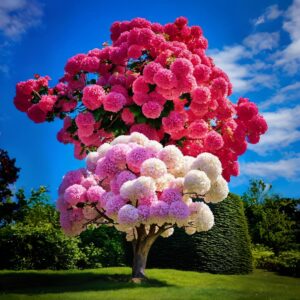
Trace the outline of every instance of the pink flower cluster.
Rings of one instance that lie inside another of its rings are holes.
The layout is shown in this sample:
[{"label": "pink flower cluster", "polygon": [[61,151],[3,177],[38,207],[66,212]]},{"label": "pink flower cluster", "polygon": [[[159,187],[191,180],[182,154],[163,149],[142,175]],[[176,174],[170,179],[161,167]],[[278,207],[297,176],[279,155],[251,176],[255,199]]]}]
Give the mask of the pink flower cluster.
[{"label": "pink flower cluster", "polygon": [[90,152],[87,157],[87,169],[81,169],[67,173],[64,177],[59,189],[59,197],[56,205],[60,212],[60,218],[61,226],[68,235],[76,235],[85,229],[88,224],[113,224],[118,230],[126,232],[129,238],[131,231],[142,224],[149,227],[153,224],[160,226],[166,225],[183,227],[189,235],[195,232],[209,230],[213,225],[213,216],[208,206],[203,202],[194,202],[193,200],[200,197],[206,202],[217,203],[228,196],[228,186],[221,174],[222,170],[221,163],[217,157],[209,153],[202,153],[195,158],[183,155],[181,151],[174,145],[163,147],[160,143],[150,140],[142,134],[135,132],[128,136],[120,136],[111,143],[106,143],[100,146],[96,152]]},{"label": "pink flower cluster", "polygon": [[[57,135],[58,140],[63,143],[73,143],[76,157],[81,159],[101,145],[117,136],[134,132],[139,132],[152,139],[167,145],[173,144],[179,146],[184,154],[196,157],[199,153],[208,152],[218,156],[223,165],[223,176],[229,181],[232,175],[237,176],[239,172],[237,158],[247,150],[247,143],[257,143],[268,127],[263,117],[259,115],[256,105],[242,97],[235,105],[228,98],[232,93],[232,86],[226,73],[215,65],[212,58],[205,54],[208,44],[199,26],[188,26],[187,18],[179,17],[174,22],[163,25],[139,18],[128,21],[113,23],[111,27],[112,46],[106,45],[101,49],[95,48],[84,54],[78,54],[70,58],[65,65],[65,74],[54,88],[48,88],[48,77],[22,82],[17,85],[16,107],[22,111],[26,111],[31,119],[36,122],[51,121],[55,117],[64,118],[64,125]],[[79,121],[78,117],[89,120],[87,125]]]}]

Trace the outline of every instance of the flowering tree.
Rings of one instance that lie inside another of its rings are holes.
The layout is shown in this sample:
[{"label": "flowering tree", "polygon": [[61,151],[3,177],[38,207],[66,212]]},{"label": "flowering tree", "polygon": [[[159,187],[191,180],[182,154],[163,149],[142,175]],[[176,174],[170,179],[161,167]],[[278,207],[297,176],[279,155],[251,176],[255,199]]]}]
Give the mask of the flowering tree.
[{"label": "flowering tree", "polygon": [[112,224],[119,230],[126,231],[128,240],[132,238],[135,252],[133,276],[143,277],[147,254],[157,236],[171,234],[174,225],[183,226],[188,233],[209,229],[213,223],[213,217],[209,209],[204,203],[190,200],[199,197],[207,202],[218,202],[226,197],[228,190],[226,180],[239,174],[237,158],[247,150],[247,142],[256,144],[267,129],[266,121],[258,112],[257,106],[246,98],[240,98],[235,105],[228,98],[232,92],[232,86],[226,73],[215,66],[213,60],[205,54],[208,44],[199,26],[187,26],[187,18],[179,17],[172,23],[163,25],[138,18],[123,22],[115,22],[111,28],[112,46],[105,42],[102,49],[94,49],[85,54],[77,54],[67,61],[64,75],[54,87],[49,87],[49,78],[36,75],[34,79],[18,83],[14,103],[19,110],[26,112],[29,118],[38,123],[59,118],[64,120],[63,127],[56,136],[61,143],[73,143],[76,158],[82,159],[87,156],[87,169],[69,172],[65,177],[61,186],[58,204],[63,228],[70,234],[79,234],[89,223]]}]

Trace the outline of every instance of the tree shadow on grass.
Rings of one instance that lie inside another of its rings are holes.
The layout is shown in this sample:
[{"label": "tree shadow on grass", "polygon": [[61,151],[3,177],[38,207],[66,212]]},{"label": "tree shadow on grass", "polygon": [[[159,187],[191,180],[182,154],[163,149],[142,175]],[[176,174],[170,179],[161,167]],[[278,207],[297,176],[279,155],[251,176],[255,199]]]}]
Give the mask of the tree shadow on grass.
[{"label": "tree shadow on grass", "polygon": [[161,287],[170,286],[165,282],[153,279],[150,279],[146,282],[139,284],[135,284],[130,281],[131,276],[124,274],[99,274],[86,271],[70,273],[49,273],[27,272],[22,273],[11,271],[13,272],[7,272],[0,274],[0,293],[11,293],[30,294],[53,293],[73,292],[92,291],[113,290],[143,287],[147,288],[152,287]]}]

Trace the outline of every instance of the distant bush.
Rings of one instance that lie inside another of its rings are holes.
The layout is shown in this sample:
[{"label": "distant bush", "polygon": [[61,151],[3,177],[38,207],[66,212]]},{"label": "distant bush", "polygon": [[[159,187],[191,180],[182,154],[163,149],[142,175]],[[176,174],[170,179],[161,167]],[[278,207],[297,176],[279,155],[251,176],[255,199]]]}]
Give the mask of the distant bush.
[{"label": "distant bush", "polygon": [[49,226],[39,227],[18,224],[18,225],[7,226],[0,229],[0,269],[14,269],[18,270],[25,269],[69,269],[76,268],[77,261],[82,258],[82,253],[78,245],[78,239],[66,237],[61,231]]},{"label": "distant bush", "polygon": [[265,269],[265,262],[268,258],[273,257],[274,257],[274,252],[269,247],[262,245],[258,244],[252,246],[252,250],[253,264],[254,268],[263,269]]},{"label": "distant bush", "polygon": [[26,204],[18,212],[18,218],[8,224],[2,224],[5,226],[0,227],[0,269],[62,269],[85,268],[98,268],[104,266],[117,266],[124,265],[124,255],[123,244],[121,234],[112,228],[105,227],[99,228],[89,229],[83,233],[80,237],[75,238],[67,237],[61,230],[59,223],[58,214],[53,205],[49,203],[45,187],[41,187],[37,190],[33,190],[27,200],[23,190],[18,190],[18,197]]},{"label": "distant bush", "polygon": [[296,277],[300,277],[300,251],[290,250],[292,251],[287,251],[281,252],[277,257],[269,248],[261,246],[257,247],[256,245],[252,250],[254,261],[254,265],[256,268],[263,269],[270,271],[276,272],[282,275],[292,276]]},{"label": "distant bush", "polygon": [[100,226],[102,227],[88,229],[80,235],[80,240],[79,247],[87,257],[87,261],[78,263],[80,268],[93,268],[98,267],[123,266],[125,263],[125,256],[123,244],[123,237],[121,233],[116,230],[112,227]]}]

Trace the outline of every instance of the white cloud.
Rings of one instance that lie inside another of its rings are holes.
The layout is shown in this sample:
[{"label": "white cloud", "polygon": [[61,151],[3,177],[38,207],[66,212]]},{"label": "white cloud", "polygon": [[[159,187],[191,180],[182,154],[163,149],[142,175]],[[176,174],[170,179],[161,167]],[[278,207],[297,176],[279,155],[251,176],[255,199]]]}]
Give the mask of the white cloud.
[{"label": "white cloud", "polygon": [[214,59],[215,64],[227,73],[233,85],[234,92],[248,92],[259,88],[263,86],[265,87],[272,88],[276,83],[276,79],[273,73],[264,73],[261,71],[268,67],[266,63],[261,60],[255,58],[252,50],[248,48],[243,45],[226,46],[221,50],[214,49],[209,51],[209,55]]},{"label": "white cloud", "polygon": [[283,29],[290,35],[291,43],[286,46],[284,50],[281,51],[276,54],[278,58],[276,61],[276,65],[283,68],[287,72],[292,75],[296,73],[300,68],[300,30],[299,32],[300,24],[300,0],[294,0],[293,4],[289,7],[284,16],[285,20],[283,24]]},{"label": "white cloud", "polygon": [[299,180],[300,172],[300,156],[290,158],[286,159],[282,159],[278,161],[251,162],[243,163],[240,164],[241,168],[241,173],[245,175],[250,177],[254,176],[273,180],[279,178],[285,178],[291,180]]},{"label": "white cloud", "polygon": [[0,0],[0,32],[6,37],[10,39],[15,40],[19,39],[27,30],[40,24],[41,18],[43,14],[42,10],[41,5],[33,1],[27,0]]},{"label": "white cloud", "polygon": [[272,5],[268,7],[262,15],[252,21],[255,27],[262,24],[268,21],[274,20],[281,16],[283,13],[283,11],[281,10],[279,10],[278,5]]},{"label": "white cloud", "polygon": [[272,106],[282,104],[286,104],[296,100],[300,100],[300,82],[297,82],[292,84],[285,86],[281,88],[276,91],[275,95],[263,102],[260,106],[261,109],[265,109]]},{"label": "white cloud", "polygon": [[261,137],[261,141],[257,144],[253,145],[249,144],[249,149],[253,150],[259,154],[264,155],[275,150],[281,150],[290,145],[300,140],[300,105],[295,106],[297,107],[291,108],[283,108],[273,112],[264,112],[263,114],[268,124],[269,128],[266,134]]},{"label": "white cloud", "polygon": [[259,32],[250,35],[244,39],[244,45],[245,45],[249,48],[255,53],[257,53],[263,50],[271,50],[277,47],[278,47],[279,39],[279,32],[275,32],[271,33],[267,32]]}]

